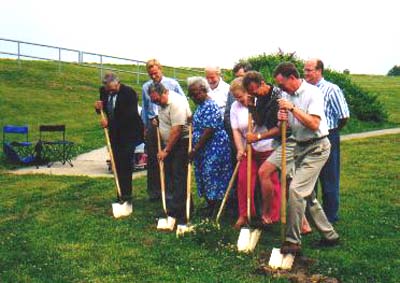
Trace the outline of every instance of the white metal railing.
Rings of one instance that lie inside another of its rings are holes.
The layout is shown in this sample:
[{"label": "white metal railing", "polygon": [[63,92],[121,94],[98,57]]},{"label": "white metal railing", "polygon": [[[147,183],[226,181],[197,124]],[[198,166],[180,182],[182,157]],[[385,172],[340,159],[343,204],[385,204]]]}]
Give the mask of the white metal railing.
[{"label": "white metal railing", "polygon": [[[6,58],[11,57],[17,57],[18,62],[25,58],[58,62],[60,71],[62,63],[71,63],[86,67],[99,69],[99,76],[101,81],[105,70],[116,72],[129,73],[135,76],[138,85],[140,82],[140,76],[148,76],[145,67],[146,62],[144,61],[101,54],[54,46],[9,39],[0,38],[0,55]],[[204,75],[201,71],[188,68],[181,68],[164,66],[172,70],[173,74],[172,76],[179,81],[185,81],[179,77],[179,73],[184,73],[185,78],[188,73],[191,75]],[[132,70],[123,69],[116,67],[111,67],[111,65],[132,65]]]}]

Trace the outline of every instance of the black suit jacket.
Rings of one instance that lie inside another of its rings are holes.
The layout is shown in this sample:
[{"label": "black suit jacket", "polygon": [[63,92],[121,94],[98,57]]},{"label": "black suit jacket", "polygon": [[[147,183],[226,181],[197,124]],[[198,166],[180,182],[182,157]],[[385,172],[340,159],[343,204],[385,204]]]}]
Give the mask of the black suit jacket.
[{"label": "black suit jacket", "polygon": [[100,98],[103,102],[104,107],[103,109],[107,116],[109,123],[109,130],[111,142],[114,144],[131,143],[135,143],[139,144],[143,142],[144,126],[138,111],[138,95],[132,88],[121,84],[120,89],[117,95],[114,111],[114,118],[110,120],[110,113],[108,113],[106,106],[108,102],[108,94],[103,86],[100,89]]}]

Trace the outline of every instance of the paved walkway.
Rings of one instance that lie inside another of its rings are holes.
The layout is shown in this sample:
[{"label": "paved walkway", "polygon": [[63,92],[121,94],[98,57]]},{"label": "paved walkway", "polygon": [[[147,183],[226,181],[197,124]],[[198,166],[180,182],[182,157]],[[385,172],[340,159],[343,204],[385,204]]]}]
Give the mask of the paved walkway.
[{"label": "paved walkway", "polygon": [[[103,147],[78,156],[72,161],[73,167],[68,164],[63,165],[58,162],[54,163],[52,167],[48,168],[45,166],[40,166],[39,168],[33,167],[28,167],[15,170],[8,172],[21,175],[28,174],[38,174],[61,175],[78,176],[101,177],[113,177],[113,175],[108,171],[108,167],[106,161],[109,157],[106,147]],[[133,174],[133,178],[141,177],[146,175],[146,171],[138,171]]]},{"label": "paved walkway", "polygon": [[[101,177],[113,177],[113,175],[109,172],[106,164],[106,160],[109,156],[105,147],[80,155],[73,160],[73,167],[71,167],[67,164],[63,165],[59,163],[55,163],[50,169],[45,166],[42,166],[37,169],[36,167],[30,167],[9,171],[10,173],[22,175],[25,174],[39,174],[62,175],[78,176]],[[366,138],[390,134],[395,134],[400,133],[400,128],[395,128],[391,129],[387,129],[354,134],[340,136],[342,141]],[[141,171],[133,173],[133,178],[137,178],[146,175],[146,171]]]}]

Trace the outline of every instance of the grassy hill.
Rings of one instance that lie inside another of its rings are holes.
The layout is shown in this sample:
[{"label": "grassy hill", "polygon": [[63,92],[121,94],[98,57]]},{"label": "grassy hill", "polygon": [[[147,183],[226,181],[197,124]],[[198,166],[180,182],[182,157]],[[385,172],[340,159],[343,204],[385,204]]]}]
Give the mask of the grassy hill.
[{"label": "grassy hill", "polygon": [[398,104],[400,100],[400,77],[394,77],[374,75],[351,75],[351,80],[358,84],[364,89],[378,95],[380,101],[384,103],[385,107],[389,114],[389,121],[397,126],[400,126],[400,112],[398,109]]},{"label": "grassy hill", "polygon": [[[96,179],[84,177],[46,176],[18,176],[6,174],[0,170],[0,282],[289,282],[281,278],[272,278],[268,275],[257,272],[260,264],[265,264],[272,247],[279,247],[279,225],[275,225],[272,231],[264,233],[254,255],[240,255],[233,249],[238,235],[230,226],[235,219],[225,213],[220,231],[205,225],[196,234],[177,241],[175,235],[155,232],[155,217],[161,215],[161,204],[148,202],[144,177],[134,181],[134,212],[131,217],[117,221],[111,217],[110,202],[114,197],[113,180],[104,178]],[[341,246],[331,249],[313,249],[310,244],[319,239],[317,232],[303,238],[304,253],[316,261],[310,268],[310,273],[319,273],[338,278],[343,282],[398,282],[400,247],[397,243],[400,226],[398,214],[400,202],[398,196],[400,159],[392,153],[399,149],[400,134],[371,139],[344,142],[342,148],[341,220],[335,225],[342,238]],[[38,125],[42,123],[66,123],[68,138],[80,144],[80,152],[104,145],[104,137],[98,126],[98,117],[93,110],[93,102],[98,98],[99,74],[97,70],[70,65],[63,65],[60,73],[56,63],[23,61],[20,66],[16,61],[0,60],[0,124],[28,124],[32,130],[31,138],[36,140]],[[399,98],[399,79],[388,80],[384,77],[352,75],[354,80],[378,95],[391,114],[390,125],[400,125],[399,117],[394,104]],[[131,75],[121,75],[122,80],[131,84],[139,93],[140,85],[148,78],[142,77],[139,86]],[[195,197],[196,209],[193,222],[198,223],[202,220],[198,209],[205,201]],[[370,125],[357,124],[363,129]]]},{"label": "grassy hill", "polygon": [[[36,61],[21,61],[19,65],[16,60],[0,60],[0,132],[2,136],[2,126],[7,124],[22,125],[28,125],[31,131],[30,140],[38,140],[38,128],[40,124],[67,124],[67,138],[79,144],[78,152],[83,152],[104,145],[103,132],[99,129],[98,122],[99,118],[93,110],[94,101],[98,99],[98,89],[100,85],[100,77],[99,70],[91,68],[68,64],[63,64],[60,71],[57,63]],[[141,85],[148,80],[147,76],[142,75],[138,84],[135,76],[131,74],[119,73],[122,82],[133,87],[138,93],[141,101]],[[179,79],[184,79],[194,72],[180,70],[177,74]],[[175,75],[171,69],[165,68],[164,73],[168,76]],[[118,66],[122,69],[132,69],[132,66]]]},{"label": "grassy hill", "polygon": [[[98,122],[99,118],[93,110],[93,103],[98,97],[98,88],[100,84],[100,75],[99,70],[70,64],[62,64],[60,70],[58,64],[53,62],[31,61],[24,61],[6,60],[2,59],[0,63],[0,126],[8,124],[29,125],[31,133],[31,140],[38,140],[38,128],[40,124],[67,124],[67,138],[79,144],[77,148],[78,152],[84,152],[104,145],[103,132],[99,129]],[[396,108],[395,104],[400,98],[400,78],[377,76],[362,76],[352,75],[352,79],[370,91],[376,93],[387,108],[390,113],[389,123],[379,124],[361,122],[353,118],[343,132],[357,132],[365,130],[396,126],[400,125],[400,115]],[[141,95],[141,85],[149,78],[145,75],[140,75],[139,85],[135,76],[131,74],[119,73],[122,82],[133,87]],[[168,76],[176,75],[183,80],[194,73],[185,70],[174,73],[170,68],[165,68],[164,73]],[[117,66],[126,70],[132,70],[133,66]],[[140,71],[145,73],[145,69]]]}]

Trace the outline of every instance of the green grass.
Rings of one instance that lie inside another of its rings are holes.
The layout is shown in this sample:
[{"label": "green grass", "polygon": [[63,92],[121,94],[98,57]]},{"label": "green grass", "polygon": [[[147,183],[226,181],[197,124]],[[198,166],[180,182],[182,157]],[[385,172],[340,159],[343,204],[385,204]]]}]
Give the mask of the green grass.
[{"label": "green grass", "polygon": [[[15,60],[0,59],[0,114],[0,126],[8,124],[28,125],[31,132],[30,137],[32,141],[38,140],[38,128],[40,124],[67,124],[67,138],[78,144],[77,153],[85,152],[104,145],[104,139],[98,124],[99,117],[94,113],[93,107],[94,101],[98,99],[98,89],[100,81],[100,73],[97,69],[79,66],[72,64],[60,64],[53,62],[33,61],[23,60],[19,63]],[[349,133],[388,127],[398,126],[400,122],[400,114],[395,107],[400,95],[400,78],[377,76],[364,76],[352,75],[352,79],[370,91],[378,94],[380,100],[384,103],[391,115],[388,123],[379,124],[364,122],[352,118],[342,133]],[[132,74],[119,73],[121,80],[135,89],[141,99],[141,85],[149,79],[146,74],[141,75],[138,84],[136,76]],[[194,73],[189,70],[179,70],[175,74],[171,68],[166,67],[164,71],[167,76],[176,76],[183,80]],[[136,66],[122,65],[106,65],[110,67],[116,67],[126,70],[135,70]],[[5,162],[0,159],[0,168],[4,168]],[[142,66],[140,72],[146,73]],[[0,136],[2,133],[2,127],[0,127]],[[186,84],[182,83],[185,89]]]},{"label": "green grass", "polygon": [[378,96],[378,101],[382,102],[389,115],[388,122],[382,123],[374,123],[364,122],[351,118],[348,125],[344,128],[343,133],[349,133],[360,132],[385,128],[400,127],[400,113],[397,106],[400,99],[400,77],[392,77],[376,75],[350,75],[351,80],[366,90]]},{"label": "green grass", "polygon": [[[95,114],[93,106],[99,96],[98,91],[100,84],[100,75],[99,70],[70,64],[62,64],[60,70],[57,63],[36,61],[23,61],[7,60],[1,59],[0,64],[0,135],[2,135],[2,126],[7,124],[20,125],[28,125],[30,129],[30,140],[34,141],[38,140],[38,129],[40,124],[66,124],[67,130],[67,138],[78,144],[77,151],[79,153],[100,147],[104,145],[103,133],[99,127],[99,116]],[[122,82],[133,87],[139,95],[141,102],[141,85],[148,80],[147,76],[142,75],[138,84],[135,76],[131,74],[119,73]],[[175,74],[182,80],[193,73],[189,71],[181,71]],[[165,75],[174,75],[170,69],[166,67]],[[133,68],[130,66],[118,66],[122,69]],[[5,166],[4,161],[0,161],[0,168]]]},{"label": "green grass", "polygon": [[[233,247],[239,235],[228,225],[235,220],[225,218],[220,232],[205,225],[198,234],[177,240],[174,234],[160,233],[155,230],[155,218],[161,212],[160,204],[147,202],[144,178],[134,181],[134,215],[124,220],[115,220],[111,217],[110,203],[114,196],[112,180],[79,177],[41,176],[19,176],[0,174],[0,269],[0,282],[287,282],[259,274],[255,271],[272,247],[279,247],[279,225],[270,233],[264,233],[255,254],[250,256],[240,255],[235,252]],[[377,138],[344,142],[342,148],[341,219],[336,226],[343,243],[337,248],[316,250],[311,248],[311,243],[320,237],[315,233],[304,238],[303,247],[306,255],[317,260],[311,271],[338,278],[345,282],[397,282],[400,272],[399,211],[400,207],[399,188],[399,176],[400,159],[397,153],[400,143],[400,134]],[[202,205],[196,196],[196,208]],[[198,223],[200,219],[197,213],[193,221]]]}]

